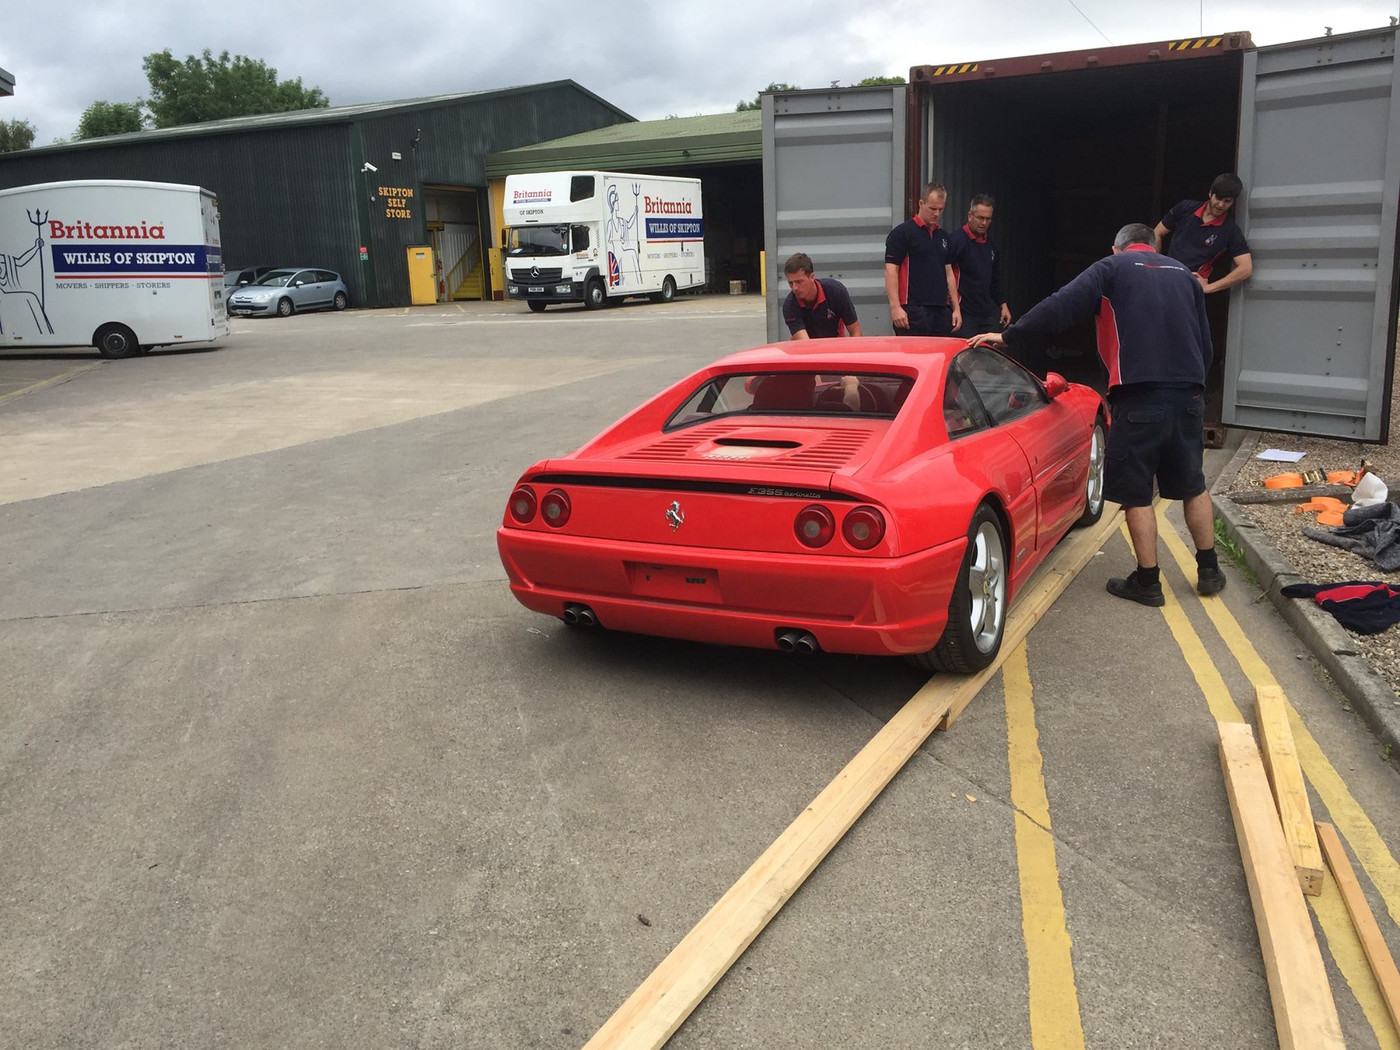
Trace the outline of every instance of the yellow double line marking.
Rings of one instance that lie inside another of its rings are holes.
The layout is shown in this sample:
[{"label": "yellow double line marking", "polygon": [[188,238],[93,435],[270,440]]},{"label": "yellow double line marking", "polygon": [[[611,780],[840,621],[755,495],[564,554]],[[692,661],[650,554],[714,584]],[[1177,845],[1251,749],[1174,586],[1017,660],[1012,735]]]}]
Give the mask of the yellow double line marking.
[{"label": "yellow double line marking", "polygon": [[1035,718],[1032,685],[1023,641],[1004,662],[1002,670],[1008,739],[1008,752],[1022,912],[1022,924],[1028,967],[1028,991],[1031,1043],[1034,1050],[1082,1050],[1085,1046],[1054,841]]},{"label": "yellow double line marking", "polygon": [[[1380,835],[1290,703],[1284,700],[1303,771],[1382,897],[1392,917],[1400,921],[1400,868]],[[1333,958],[1368,1020],[1382,1050],[1400,1050],[1400,1038],[1390,1022],[1387,1010],[1334,882],[1327,877],[1322,895],[1310,900]],[[1204,696],[1212,714],[1218,721],[1245,721],[1220,674],[1165,578],[1161,580],[1167,601],[1162,613]],[[1200,602],[1221,637],[1254,686],[1278,686],[1278,682],[1221,599]],[[1196,567],[1193,557],[1166,517],[1164,505],[1159,504],[1157,512],[1160,536],[1182,572],[1191,580]]]}]

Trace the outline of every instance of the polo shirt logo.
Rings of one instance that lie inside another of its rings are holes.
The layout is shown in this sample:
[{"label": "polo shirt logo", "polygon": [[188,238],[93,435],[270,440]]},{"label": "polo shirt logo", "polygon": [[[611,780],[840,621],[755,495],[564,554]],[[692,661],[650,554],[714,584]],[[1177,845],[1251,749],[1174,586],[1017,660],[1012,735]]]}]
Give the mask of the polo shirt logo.
[{"label": "polo shirt logo", "polygon": [[1213,234],[1205,239],[1204,244],[1207,247],[1211,246],[1217,238],[1217,234]]}]

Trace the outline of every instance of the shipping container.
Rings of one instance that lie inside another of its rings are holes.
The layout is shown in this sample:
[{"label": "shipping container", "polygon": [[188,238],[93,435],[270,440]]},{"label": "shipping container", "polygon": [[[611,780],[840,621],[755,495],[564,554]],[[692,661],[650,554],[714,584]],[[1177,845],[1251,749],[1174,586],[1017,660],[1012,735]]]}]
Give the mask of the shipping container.
[{"label": "shipping container", "polygon": [[[888,229],[910,214],[921,185],[936,180],[950,191],[944,227],[961,226],[972,194],[991,193],[997,200],[992,232],[1003,258],[1003,288],[1017,316],[1108,252],[1115,232],[1128,221],[1155,224],[1178,199],[1202,199],[1216,174],[1238,170],[1247,188],[1236,215],[1250,242],[1255,273],[1241,285],[1207,300],[1217,355],[1208,390],[1212,423],[1386,441],[1396,317],[1396,224],[1400,174],[1394,27],[1259,48],[1245,32],[1127,46],[911,69],[909,86],[776,93],[764,95],[765,205],[769,267],[768,337],[780,338],[781,260],[794,251],[808,251],[823,275],[855,277],[853,293],[867,334],[891,331],[881,283],[875,282]],[[1066,371],[1093,367],[1093,331],[1088,324],[1059,336],[1038,364]],[[813,197],[814,171],[829,160],[845,192]],[[849,260],[837,249],[849,243],[865,255]],[[875,143],[875,126],[887,129],[892,141]],[[893,163],[897,189],[886,198]]]}]

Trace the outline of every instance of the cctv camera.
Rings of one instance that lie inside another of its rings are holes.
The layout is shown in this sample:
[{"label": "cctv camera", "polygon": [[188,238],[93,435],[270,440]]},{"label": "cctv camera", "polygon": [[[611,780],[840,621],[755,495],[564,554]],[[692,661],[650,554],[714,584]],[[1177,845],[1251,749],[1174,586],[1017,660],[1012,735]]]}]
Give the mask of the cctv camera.
[{"label": "cctv camera", "polygon": [[374,165],[366,161],[362,169],[362,172],[377,172],[378,168]]}]

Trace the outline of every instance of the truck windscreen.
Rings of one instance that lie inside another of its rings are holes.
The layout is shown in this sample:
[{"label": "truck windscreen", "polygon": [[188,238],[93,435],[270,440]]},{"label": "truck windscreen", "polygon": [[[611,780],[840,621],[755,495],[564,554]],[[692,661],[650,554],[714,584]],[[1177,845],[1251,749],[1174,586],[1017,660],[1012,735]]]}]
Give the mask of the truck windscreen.
[{"label": "truck windscreen", "polygon": [[509,231],[508,256],[534,255],[538,256],[567,254],[569,250],[569,229],[567,225],[512,227]]}]

